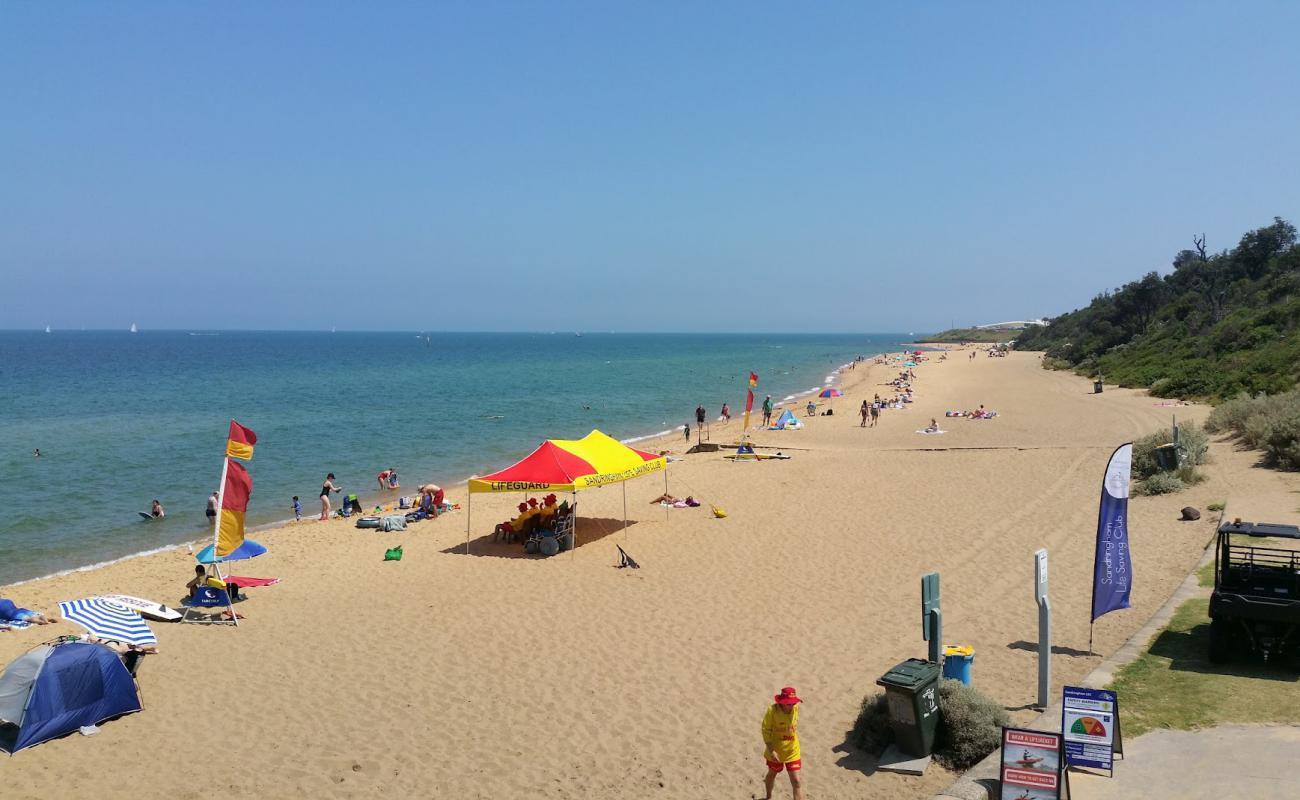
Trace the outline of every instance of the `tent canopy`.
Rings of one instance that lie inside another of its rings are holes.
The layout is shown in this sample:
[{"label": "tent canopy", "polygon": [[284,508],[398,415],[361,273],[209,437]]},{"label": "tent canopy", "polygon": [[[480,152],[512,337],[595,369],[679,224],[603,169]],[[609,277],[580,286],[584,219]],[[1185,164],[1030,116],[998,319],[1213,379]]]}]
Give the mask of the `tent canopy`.
[{"label": "tent canopy", "polygon": [[786,409],[771,427],[772,430],[798,429],[803,427],[802,423],[797,419],[789,409]]},{"label": "tent canopy", "polygon": [[579,440],[547,440],[532,453],[517,463],[495,473],[470,479],[468,486],[470,493],[500,492],[575,491],[624,481],[666,469],[666,458],[628,447],[596,429]]},{"label": "tent canopy", "polygon": [[141,706],[134,680],[116,653],[103,645],[84,642],[73,642],[55,645],[41,645],[11,662],[0,677],[0,720],[13,725],[0,731],[0,749],[11,754],[23,749],[120,715],[140,710]]}]

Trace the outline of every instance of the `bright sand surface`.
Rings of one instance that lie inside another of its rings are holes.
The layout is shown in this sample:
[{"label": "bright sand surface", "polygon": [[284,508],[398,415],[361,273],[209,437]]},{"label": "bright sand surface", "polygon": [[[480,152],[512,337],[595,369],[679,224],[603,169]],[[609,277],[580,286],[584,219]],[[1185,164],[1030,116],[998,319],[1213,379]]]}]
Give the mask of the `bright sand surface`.
[{"label": "bright sand surface", "polygon": [[[1205,406],[1166,408],[1140,392],[1114,389],[1097,396],[1081,377],[1042,370],[1034,353],[970,360],[962,353],[918,366],[917,403],[885,414],[878,429],[861,429],[855,411],[893,370],[882,366],[847,371],[836,417],[810,419],[802,432],[759,432],[756,442],[781,445],[792,460],[737,464],[705,452],[670,465],[670,491],[703,499],[703,508],[669,510],[648,503],[665,489],[659,474],[626,484],[630,529],[620,532],[624,496],[618,485],[583,493],[577,553],[541,560],[482,536],[519,501],[518,495],[475,496],[473,556],[466,556],[464,510],[391,534],[355,530],[351,521],[303,522],[258,535],[271,553],[236,567],[237,574],[283,578],[278,586],[249,590],[241,627],[154,624],[163,651],[141,664],[144,712],[105,724],[96,737],[66,736],[0,762],[3,797],[300,797],[311,796],[493,798],[747,798],[762,793],[760,717],[778,688],[793,684],[805,700],[800,722],[808,798],[926,797],[954,777],[935,766],[922,779],[873,772],[873,759],[844,746],[861,699],[890,665],[926,652],[920,633],[919,577],[940,570],[946,639],[976,647],[975,683],[1009,707],[1022,708],[1036,699],[1033,551],[1050,549],[1056,685],[1081,678],[1101,661],[1086,654],[1095,526],[1103,469],[1115,446],[1179,419],[1203,420]],[[1255,468],[1256,456],[1216,442],[1207,482],[1177,496],[1134,499],[1130,506],[1135,579],[1132,609],[1108,614],[1096,626],[1096,652],[1110,654],[1154,612],[1195,564],[1213,532],[1214,513],[1195,523],[1178,522],[1178,508],[1228,499],[1230,515],[1294,522],[1298,478]],[[2,590],[21,605],[49,611],[61,600],[114,591],[176,603],[195,563],[184,548]],[[44,639],[81,629],[67,623],[0,634],[3,662]],[[990,422],[943,418],[943,412],[982,404],[1001,414]],[[640,570],[615,570],[619,543],[643,565]],[[739,419],[711,429],[714,442],[734,440]],[[402,562],[383,562],[383,550],[399,542],[406,547]],[[934,415],[948,434],[917,435]],[[681,437],[641,446],[682,450]],[[465,505],[463,486],[448,497]],[[710,502],[730,515],[713,519]]]}]

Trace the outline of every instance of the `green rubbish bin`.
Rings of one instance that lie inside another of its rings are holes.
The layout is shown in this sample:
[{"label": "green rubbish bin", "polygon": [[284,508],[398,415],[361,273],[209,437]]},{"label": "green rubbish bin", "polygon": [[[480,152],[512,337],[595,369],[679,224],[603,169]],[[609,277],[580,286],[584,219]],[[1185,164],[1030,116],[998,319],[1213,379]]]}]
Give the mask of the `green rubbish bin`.
[{"label": "green rubbish bin", "polygon": [[933,749],[939,718],[937,686],[941,671],[939,665],[920,659],[910,659],[894,666],[875,683],[885,688],[891,723],[898,748],[917,759],[930,755]]},{"label": "green rubbish bin", "polygon": [[1172,471],[1179,468],[1179,461],[1178,446],[1171,443],[1155,447],[1153,453],[1158,469],[1165,471]]}]

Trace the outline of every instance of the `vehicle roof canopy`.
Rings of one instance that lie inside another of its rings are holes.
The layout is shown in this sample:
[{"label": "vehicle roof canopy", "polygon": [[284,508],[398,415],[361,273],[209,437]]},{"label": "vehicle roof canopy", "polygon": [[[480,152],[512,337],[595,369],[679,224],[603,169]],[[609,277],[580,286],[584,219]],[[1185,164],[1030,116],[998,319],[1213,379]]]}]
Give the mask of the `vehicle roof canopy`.
[{"label": "vehicle roof canopy", "polygon": [[1219,534],[1239,534],[1257,537],[1276,537],[1300,539],[1300,526],[1268,523],[1234,522],[1225,522],[1219,526]]}]

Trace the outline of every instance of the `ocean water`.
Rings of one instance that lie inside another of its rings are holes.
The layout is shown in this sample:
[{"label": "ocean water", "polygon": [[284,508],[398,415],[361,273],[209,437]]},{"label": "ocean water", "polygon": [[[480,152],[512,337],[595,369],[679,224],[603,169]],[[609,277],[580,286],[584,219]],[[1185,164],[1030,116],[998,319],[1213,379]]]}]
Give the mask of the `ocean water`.
[{"label": "ocean water", "polygon": [[[196,540],[209,532],[204,514],[206,497],[217,487],[230,417],[255,430],[259,439],[250,469],[255,483],[247,521],[252,527],[290,518],[292,496],[299,495],[306,517],[317,514],[319,488],[328,471],[346,491],[373,497],[378,471],[395,466],[405,490],[430,480],[449,487],[471,476],[509,465],[547,438],[577,438],[596,428],[625,441],[693,423],[697,403],[715,417],[725,400],[739,417],[750,369],[761,376],[756,405],[767,392],[778,400],[819,388],[854,357],[899,349],[902,334],[838,335],[611,334],[549,334],[377,333],[123,331],[0,332],[0,485],[7,511],[0,519],[0,585]],[[139,519],[157,497],[168,511],[163,521]]]}]

